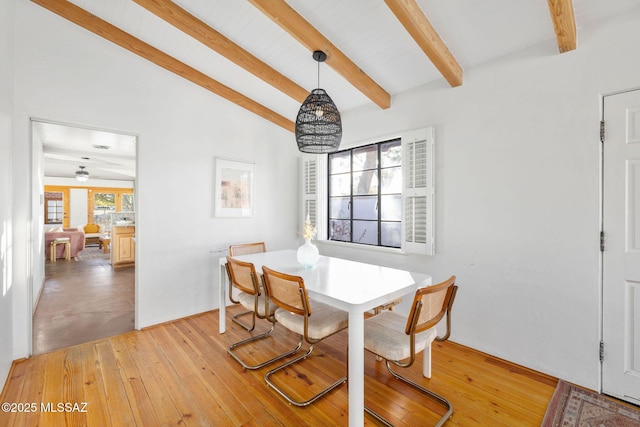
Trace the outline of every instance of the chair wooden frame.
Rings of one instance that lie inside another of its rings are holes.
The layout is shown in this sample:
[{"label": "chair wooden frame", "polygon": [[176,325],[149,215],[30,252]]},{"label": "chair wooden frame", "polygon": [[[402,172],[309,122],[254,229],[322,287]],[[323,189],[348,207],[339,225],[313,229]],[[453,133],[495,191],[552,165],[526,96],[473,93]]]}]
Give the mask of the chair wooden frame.
[{"label": "chair wooden frame", "polygon": [[233,257],[233,256],[237,256],[257,253],[266,252],[266,246],[264,242],[253,242],[255,243],[238,244],[229,246],[229,255]]},{"label": "chair wooden frame", "polygon": [[[433,399],[447,408],[447,412],[439,420],[435,427],[442,426],[450,417],[453,412],[453,406],[447,399],[403,376],[392,369],[392,364],[405,369],[414,363],[416,356],[415,335],[435,327],[446,314],[446,333],[441,337],[436,336],[435,341],[444,341],[449,338],[451,330],[451,310],[458,288],[455,284],[456,277],[452,276],[442,283],[418,289],[415,294],[404,332],[409,336],[410,344],[410,355],[407,361],[385,359],[384,355],[377,354],[370,349],[366,349],[384,359],[389,373],[395,378],[415,388]],[[433,295],[447,290],[439,312],[425,320],[421,312],[427,298]],[[365,411],[387,426],[393,426],[390,422],[369,408],[365,406]]]},{"label": "chair wooden frame", "polygon": [[[311,338],[309,335],[309,317],[311,316],[312,310],[304,283],[303,277],[290,275],[273,270],[263,266],[263,273],[264,283],[271,300],[282,310],[293,313],[302,317],[304,328],[298,346],[299,348],[305,341],[310,345],[308,351],[304,354],[288,362],[269,371],[265,375],[265,382],[275,390],[291,404],[302,407],[312,403],[324,396],[337,387],[345,383],[348,378],[345,376],[339,379],[324,389],[307,400],[301,401],[295,400],[283,390],[269,379],[272,375],[308,357],[312,352],[315,344],[345,328],[342,328],[320,338]],[[290,282],[292,285],[281,285],[282,281]],[[288,298],[281,298],[281,296],[288,294]],[[284,286],[290,286],[290,289],[284,289]],[[273,278],[281,280],[273,280]],[[296,285],[296,289],[292,288]]]},{"label": "chair wooden frame", "polygon": [[[266,246],[264,242],[255,242],[253,243],[230,245],[229,250],[229,254],[231,257],[256,253],[266,252]],[[255,328],[255,316],[252,315],[252,322],[249,326],[240,320],[241,317],[251,314],[251,309],[232,316],[232,321],[250,332]],[[239,304],[240,302],[233,297],[233,281],[230,274],[228,264],[226,266],[227,273],[229,280],[229,287],[228,294],[230,301],[234,304]]]},{"label": "chair wooden frame", "polygon": [[[245,363],[234,351],[236,348],[267,337],[271,335],[275,328],[275,320],[272,315],[273,311],[264,287],[259,286],[259,282],[257,273],[253,264],[248,262],[244,262],[227,256],[227,262],[226,266],[232,286],[236,287],[241,292],[253,296],[253,309],[248,311],[252,314],[252,323],[251,332],[255,327],[255,318],[268,320],[271,324],[270,330],[232,344],[228,347],[227,352],[246,369],[252,370],[259,369],[265,366],[297,352],[301,346],[260,363],[252,365]],[[244,326],[240,321],[234,319],[239,325]],[[262,308],[259,304],[263,304]]]}]

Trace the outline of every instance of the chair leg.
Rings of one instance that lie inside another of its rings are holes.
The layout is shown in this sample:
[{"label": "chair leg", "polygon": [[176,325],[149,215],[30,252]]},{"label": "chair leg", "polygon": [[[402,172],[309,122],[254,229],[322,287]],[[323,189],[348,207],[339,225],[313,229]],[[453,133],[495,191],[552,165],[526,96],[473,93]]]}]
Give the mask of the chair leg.
[{"label": "chair leg", "polygon": [[[234,322],[246,330],[250,332],[254,330],[255,326],[255,315],[254,311],[250,310],[248,311],[242,312],[232,316],[232,321]],[[240,317],[251,314],[252,316],[252,321],[251,325],[248,325],[243,322],[239,320]]]},{"label": "chair leg", "polygon": [[233,351],[235,349],[246,344],[265,338],[271,335],[275,328],[275,324],[272,324],[272,327],[266,332],[232,344],[227,348],[227,353],[240,363],[244,369],[253,370],[259,369],[272,363],[282,359],[290,355],[297,353],[301,347],[302,343],[301,341],[295,348],[275,357],[255,365],[248,365],[236,355]]},{"label": "chair leg", "polygon": [[[309,350],[304,354],[288,362],[269,371],[265,375],[265,382],[276,391],[290,403],[300,407],[306,406],[314,402],[330,392],[332,390],[346,382],[347,378],[346,376],[341,378],[326,388],[309,399],[304,401],[299,401],[295,400],[284,391],[273,383],[270,379],[270,376],[282,370],[291,365],[308,357],[313,350],[313,346],[310,346]],[[303,340],[301,339],[298,345],[302,345]]]},{"label": "chair leg", "polygon": [[[445,398],[424,387],[405,377],[399,374],[392,369],[390,361],[386,361],[386,365],[389,372],[393,377],[417,389],[433,399],[447,408],[447,412],[443,415],[435,426],[440,427],[449,419],[453,412],[453,407],[451,403]],[[377,419],[380,415],[375,414],[367,408],[367,412],[372,413]],[[382,419],[387,423],[387,420]]]}]

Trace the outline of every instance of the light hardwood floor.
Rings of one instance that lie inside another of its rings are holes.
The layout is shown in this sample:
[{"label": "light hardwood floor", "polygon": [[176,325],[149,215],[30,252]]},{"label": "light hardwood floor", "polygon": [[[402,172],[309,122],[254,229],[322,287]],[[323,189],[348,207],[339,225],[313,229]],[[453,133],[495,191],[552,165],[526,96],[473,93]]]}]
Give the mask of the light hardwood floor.
[{"label": "light hardwood floor", "polygon": [[[35,412],[23,413],[0,412],[0,426],[168,426],[173,425],[196,426],[292,426],[347,425],[347,385],[343,386],[309,407],[299,408],[288,404],[266,385],[263,379],[266,368],[255,371],[243,371],[237,362],[227,355],[226,346],[248,335],[231,321],[225,334],[218,334],[217,310],[142,330],[131,332],[40,355],[15,363],[3,392],[1,402],[34,403]],[[448,398],[454,406],[454,413],[446,425],[453,426],[539,426],[556,385],[556,379],[495,358],[452,342],[435,343],[433,351],[433,377],[428,380],[421,376],[421,357],[409,371],[409,376]],[[443,410],[390,377],[384,367],[372,354],[366,354],[365,403],[399,426],[432,425]],[[311,357],[285,372],[280,379],[303,397],[346,372],[346,353],[347,333],[343,331],[317,345]],[[262,358],[297,343],[297,337],[282,328],[277,328],[274,337],[246,347],[245,357]],[[86,401],[86,412],[43,412],[42,404],[56,408],[58,403],[79,404],[75,409],[81,409]],[[365,425],[376,425],[375,421],[366,414]],[[228,315],[239,311],[233,306]]]}]

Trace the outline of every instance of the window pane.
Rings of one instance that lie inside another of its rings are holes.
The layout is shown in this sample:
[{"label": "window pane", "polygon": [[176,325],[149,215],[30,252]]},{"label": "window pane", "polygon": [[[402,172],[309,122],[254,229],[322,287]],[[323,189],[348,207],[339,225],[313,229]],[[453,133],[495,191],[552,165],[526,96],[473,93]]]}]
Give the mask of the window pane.
[{"label": "window pane", "polygon": [[376,170],[366,170],[368,171],[354,172],[353,175],[353,194],[356,195],[373,194],[377,194],[378,190],[378,178]]},{"label": "window pane", "polygon": [[350,219],[349,204],[349,197],[331,197],[329,200],[329,217],[332,219]]},{"label": "window pane", "polygon": [[350,175],[348,174],[330,175],[329,192],[329,196],[350,196]]},{"label": "window pane", "polygon": [[122,212],[133,212],[134,210],[133,203],[134,197],[133,199],[133,194],[123,194],[122,197]]},{"label": "window pane", "polygon": [[366,196],[362,197],[353,197],[353,219],[378,220],[377,207],[377,196]]},{"label": "window pane", "polygon": [[393,141],[382,143],[380,147],[381,151],[381,167],[386,168],[384,167],[401,166],[401,143],[400,139],[398,139]]},{"label": "window pane", "polygon": [[401,222],[381,222],[381,243],[383,246],[396,247],[401,247]]},{"label": "window pane", "polygon": [[402,171],[400,167],[394,167],[392,168],[382,169],[381,172],[382,179],[381,194],[399,193],[398,194],[402,192]]},{"label": "window pane", "polygon": [[351,236],[350,221],[346,220],[329,220],[329,240],[345,241],[347,242],[351,241]]},{"label": "window pane", "polygon": [[358,243],[369,244],[374,245],[378,245],[378,225],[377,221],[353,221],[353,242]]},{"label": "window pane", "polygon": [[364,147],[358,148],[353,150],[353,171],[360,171],[365,170],[374,169],[378,167],[377,156],[377,145],[371,145]]},{"label": "window pane", "polygon": [[401,213],[401,195],[390,195],[386,196],[381,196],[381,219],[384,221],[401,221],[402,218]]},{"label": "window pane", "polygon": [[350,151],[345,152],[337,153],[329,155],[329,174],[334,174],[348,172],[350,171]]}]

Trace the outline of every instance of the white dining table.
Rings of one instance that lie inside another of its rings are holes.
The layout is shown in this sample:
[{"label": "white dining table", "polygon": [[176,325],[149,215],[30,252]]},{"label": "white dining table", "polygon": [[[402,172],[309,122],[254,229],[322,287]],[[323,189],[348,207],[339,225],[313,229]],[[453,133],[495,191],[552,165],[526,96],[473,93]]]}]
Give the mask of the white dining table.
[{"label": "white dining table", "polygon": [[[296,250],[281,250],[233,257],[240,260],[253,263],[257,271],[261,273],[263,265],[278,271],[303,277],[309,297],[345,311],[349,312],[348,341],[348,406],[349,426],[363,426],[364,420],[364,313],[376,307],[413,292],[419,287],[430,285],[432,281],[429,275],[321,255],[317,265],[311,268],[301,266],[296,260]],[[223,256],[219,261],[219,332],[224,333],[226,329],[226,310],[228,285],[225,264],[227,259]]]}]

